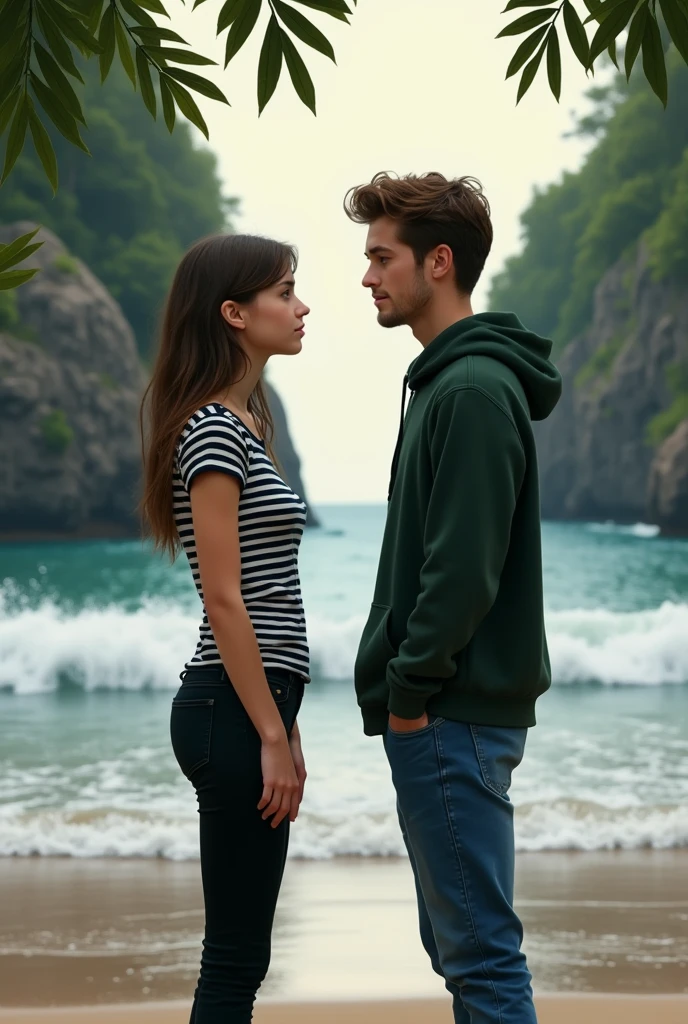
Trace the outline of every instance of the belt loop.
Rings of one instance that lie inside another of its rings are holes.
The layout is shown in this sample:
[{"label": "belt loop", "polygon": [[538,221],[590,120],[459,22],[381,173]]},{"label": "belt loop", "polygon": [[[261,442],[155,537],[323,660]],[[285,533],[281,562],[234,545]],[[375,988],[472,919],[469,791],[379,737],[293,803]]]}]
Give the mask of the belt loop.
[{"label": "belt loop", "polygon": [[226,670],[223,665],[221,668],[220,678],[222,682],[223,681],[227,679],[227,674]]}]

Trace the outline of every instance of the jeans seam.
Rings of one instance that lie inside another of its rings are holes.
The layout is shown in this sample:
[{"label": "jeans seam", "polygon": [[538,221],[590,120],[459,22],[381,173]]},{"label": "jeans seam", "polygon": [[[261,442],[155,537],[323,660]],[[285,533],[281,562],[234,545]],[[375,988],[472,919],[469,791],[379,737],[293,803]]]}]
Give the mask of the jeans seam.
[{"label": "jeans seam", "polygon": [[487,965],[484,951],[480,942],[469,897],[469,891],[461,860],[460,845],[455,831],[449,788],[447,781],[442,749],[441,734],[435,731],[438,764],[440,771],[442,790],[449,831],[456,858],[457,866],[466,902],[466,906],[474,940],[480,956],[482,971],[492,990],[495,1005],[497,1010],[498,1024],[503,1024],[503,1017],[495,984],[491,977]]}]

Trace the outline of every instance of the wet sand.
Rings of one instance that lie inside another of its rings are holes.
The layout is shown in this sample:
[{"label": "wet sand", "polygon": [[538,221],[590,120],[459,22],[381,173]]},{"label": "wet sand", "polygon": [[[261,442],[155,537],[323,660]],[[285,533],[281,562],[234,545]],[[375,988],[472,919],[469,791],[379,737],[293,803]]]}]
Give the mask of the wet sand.
[{"label": "wet sand", "polygon": [[[384,1001],[363,1003],[280,1004],[264,1006],[255,1013],[255,1024],[451,1024],[451,1009],[446,1001],[411,1000],[403,1002]],[[580,996],[542,997],[537,1006],[539,1024],[579,1024],[584,1019],[587,1024],[685,1024],[688,1012],[688,997],[657,996],[653,997]],[[143,1007],[134,1006],[61,1010],[0,1012],[0,1022],[15,1024],[101,1024],[188,1024],[188,1008],[174,1005]]]},{"label": "wet sand", "polygon": [[[4,906],[0,921],[0,1005],[0,1021],[57,1022],[83,1019],[98,1023],[185,1024],[197,974],[202,918],[198,862],[91,860],[37,858],[0,860],[0,889]],[[518,861],[517,906],[527,931],[525,944],[544,1022],[597,1021],[688,1022],[688,1002],[664,999],[651,1003],[586,999],[584,1004],[551,997],[555,994],[593,994],[651,996],[688,995],[688,851],[522,855]],[[263,989],[257,1023],[295,1022],[362,1020],[422,1021],[449,1020],[441,981],[432,973],[417,936],[412,882],[407,862],[400,860],[365,859],[289,863],[275,927],[272,969]],[[396,1000],[404,1001],[403,1013],[390,1004],[355,1009],[341,1000]],[[83,1007],[59,1013],[47,1007]],[[313,1004],[331,1000],[326,1013]],[[415,1000],[439,999],[422,1007]]]}]

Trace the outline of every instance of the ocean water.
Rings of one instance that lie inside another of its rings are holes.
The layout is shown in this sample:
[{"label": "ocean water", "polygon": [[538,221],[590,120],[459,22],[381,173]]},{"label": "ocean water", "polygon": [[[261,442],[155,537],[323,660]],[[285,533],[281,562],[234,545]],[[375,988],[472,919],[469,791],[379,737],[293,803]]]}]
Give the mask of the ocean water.
[{"label": "ocean water", "polygon": [[[194,651],[200,608],[185,561],[170,565],[140,542],[0,545],[0,855],[138,856],[189,859],[197,857],[197,814],[193,791],[176,766],[168,739],[169,704],[184,662]],[[688,847],[688,541],[663,539],[651,525],[545,524],[543,530],[547,621],[555,685],[538,703],[539,725],[530,732],[524,763],[514,776],[518,849],[536,850]],[[323,530],[308,531],[302,546],[301,571],[313,658],[313,676],[300,717],[309,776],[303,809],[292,833],[291,856],[316,859],[345,855],[401,855],[391,782],[380,742],[363,736],[351,680],[356,647],[371,596],[385,513],[383,506],[323,506]]]}]

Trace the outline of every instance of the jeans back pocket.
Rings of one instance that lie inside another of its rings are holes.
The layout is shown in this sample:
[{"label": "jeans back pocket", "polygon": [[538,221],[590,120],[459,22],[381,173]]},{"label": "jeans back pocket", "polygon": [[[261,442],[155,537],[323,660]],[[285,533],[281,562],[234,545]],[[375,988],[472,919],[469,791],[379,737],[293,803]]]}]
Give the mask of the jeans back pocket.
[{"label": "jeans back pocket", "polygon": [[469,725],[482,777],[486,787],[499,796],[507,796],[511,783],[513,771],[519,766],[522,760],[528,732],[527,728],[509,727],[492,727]]},{"label": "jeans back pocket", "polygon": [[175,698],[172,703],[170,730],[173,750],[178,763],[184,775],[189,779],[199,769],[209,763],[214,703],[214,699],[193,699]]}]

